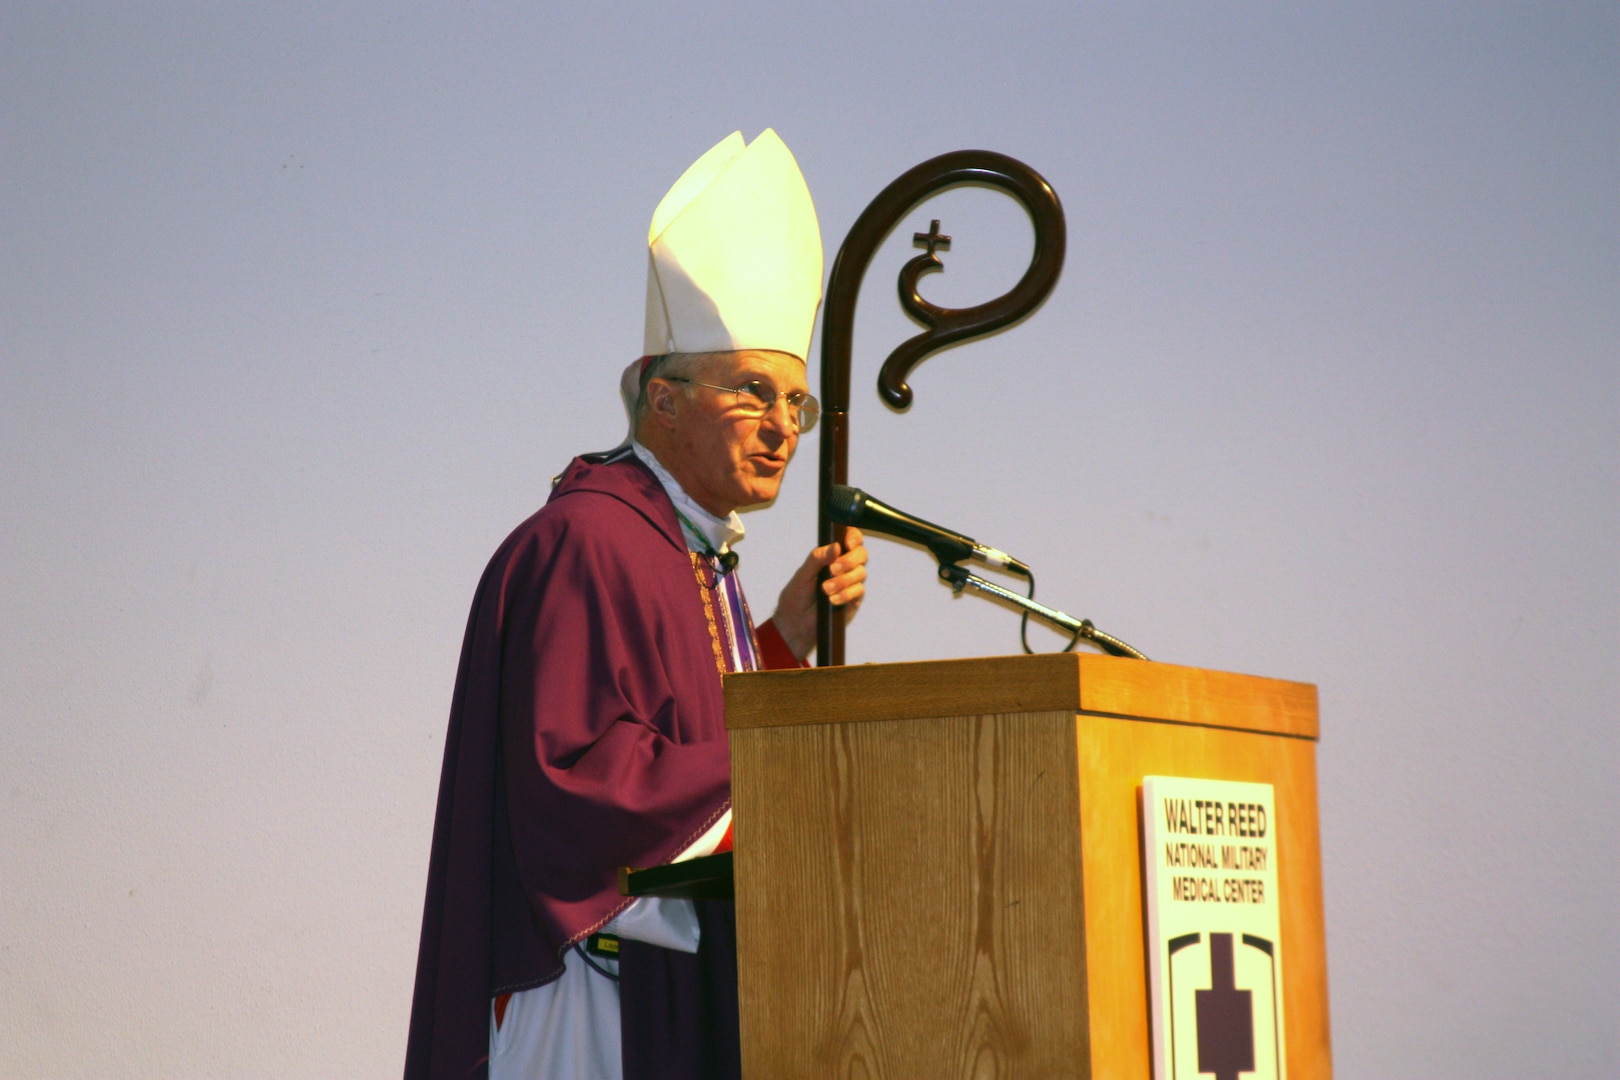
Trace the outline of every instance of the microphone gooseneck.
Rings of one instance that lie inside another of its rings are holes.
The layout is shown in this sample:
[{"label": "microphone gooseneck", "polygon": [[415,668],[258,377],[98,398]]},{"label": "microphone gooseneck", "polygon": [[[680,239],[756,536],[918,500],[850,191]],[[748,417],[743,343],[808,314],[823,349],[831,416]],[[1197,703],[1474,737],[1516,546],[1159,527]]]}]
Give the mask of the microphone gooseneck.
[{"label": "microphone gooseneck", "polygon": [[[1071,651],[1081,639],[1112,655],[1147,660],[1146,656],[1122,641],[1100,630],[1088,619],[1079,620],[1034,601],[1034,578],[1029,566],[999,550],[982,545],[964,535],[902,512],[849,485],[831,484],[824,505],[827,517],[835,522],[917,543],[927,548],[939,561],[939,576],[959,594],[966,587],[1023,609],[1025,632],[1030,614],[1072,635],[1066,651]],[[1025,577],[1030,583],[1030,595],[1025,597],[978,577],[957,564],[969,558]],[[1025,634],[1021,631],[1025,652],[1031,652]]]}]

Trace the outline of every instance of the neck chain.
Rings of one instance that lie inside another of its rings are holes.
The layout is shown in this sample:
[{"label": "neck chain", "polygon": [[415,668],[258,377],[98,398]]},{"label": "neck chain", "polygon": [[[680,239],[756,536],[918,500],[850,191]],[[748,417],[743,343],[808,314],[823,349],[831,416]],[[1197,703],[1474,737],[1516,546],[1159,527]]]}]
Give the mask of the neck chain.
[{"label": "neck chain", "polygon": [[701,554],[716,563],[718,575],[724,576],[734,571],[740,560],[736,552],[729,550],[723,553],[716,550],[712,545],[705,534],[692,523],[677,506],[676,509],[677,517],[693,538],[698,540],[702,545]]}]

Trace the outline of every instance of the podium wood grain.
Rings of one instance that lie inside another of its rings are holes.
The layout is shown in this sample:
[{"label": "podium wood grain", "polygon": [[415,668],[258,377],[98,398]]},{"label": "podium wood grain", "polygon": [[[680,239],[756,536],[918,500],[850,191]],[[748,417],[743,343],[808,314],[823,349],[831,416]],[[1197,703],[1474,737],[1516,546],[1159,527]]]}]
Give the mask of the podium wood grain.
[{"label": "podium wood grain", "polygon": [[1314,762],[1316,692],[1309,685],[1103,657],[1062,655],[835,668],[728,676],[725,691],[732,748],[740,1003],[745,1077],[1151,1077],[1137,789],[1144,774],[1186,775],[1269,782],[1276,787],[1289,1076],[1330,1075]]},{"label": "podium wood grain", "polygon": [[[1078,831],[1050,826],[1079,819],[1071,714],[1051,712],[762,729],[733,744],[736,889],[752,899],[738,905],[739,949],[747,953],[739,994],[749,1002],[742,1036],[748,1077],[1070,1075],[1088,1056],[1084,932]],[[771,988],[780,979],[796,989],[786,995]]]}]

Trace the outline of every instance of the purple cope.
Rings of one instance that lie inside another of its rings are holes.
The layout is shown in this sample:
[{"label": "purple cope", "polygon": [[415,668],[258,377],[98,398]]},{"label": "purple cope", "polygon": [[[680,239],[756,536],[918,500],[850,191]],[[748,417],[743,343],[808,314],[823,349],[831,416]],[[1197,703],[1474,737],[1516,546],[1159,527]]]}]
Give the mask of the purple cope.
[{"label": "purple cope", "polygon": [[725,668],[703,584],[709,561],[688,551],[673,505],[650,470],[626,452],[573,460],[543,508],[514,530],[490,560],[472,603],[450,714],[431,853],[405,1071],[409,1078],[480,1076],[487,1066],[491,996],[544,984],[562,974],[561,953],[606,923],[630,902],[617,891],[617,867],[660,865],[695,841],[729,806],[729,762],[720,675]]}]

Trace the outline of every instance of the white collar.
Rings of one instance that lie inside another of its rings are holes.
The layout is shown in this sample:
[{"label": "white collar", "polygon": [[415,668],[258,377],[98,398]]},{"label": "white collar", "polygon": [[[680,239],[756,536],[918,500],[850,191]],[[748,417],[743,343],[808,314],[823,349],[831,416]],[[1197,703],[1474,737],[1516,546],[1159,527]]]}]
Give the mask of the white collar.
[{"label": "white collar", "polygon": [[[654,474],[685,521],[682,531],[689,548],[701,551],[705,543],[715,551],[723,553],[744,538],[745,529],[740,517],[734,510],[725,518],[717,517],[703,508],[691,498],[651,451],[637,441],[632,441],[631,446],[633,452]],[[697,537],[691,536],[693,527],[703,535]]]}]

